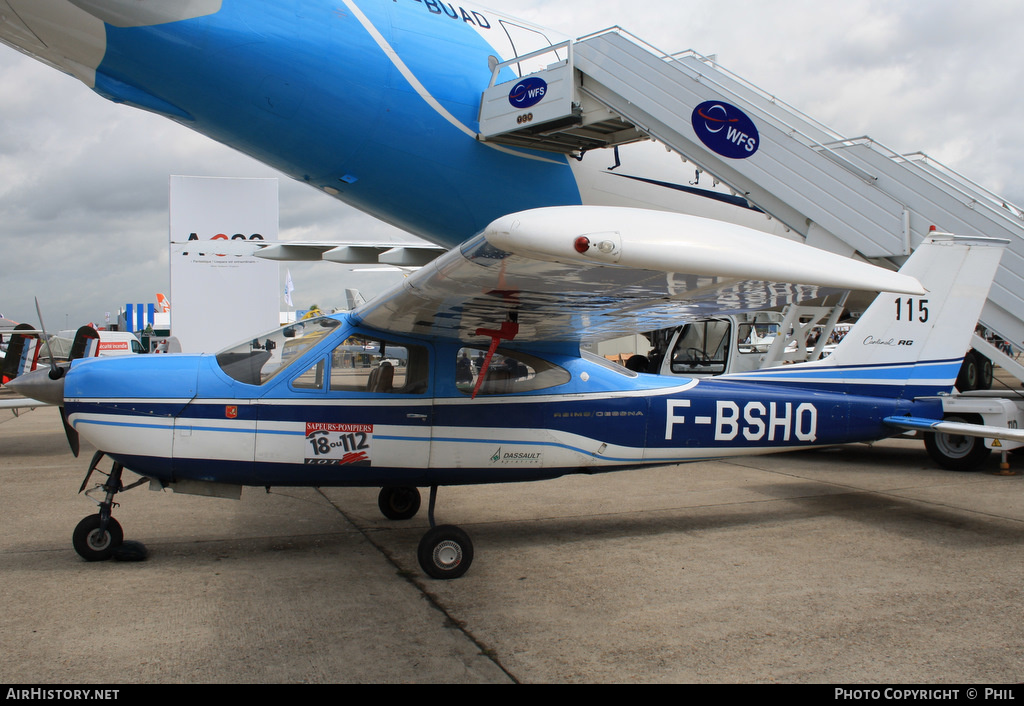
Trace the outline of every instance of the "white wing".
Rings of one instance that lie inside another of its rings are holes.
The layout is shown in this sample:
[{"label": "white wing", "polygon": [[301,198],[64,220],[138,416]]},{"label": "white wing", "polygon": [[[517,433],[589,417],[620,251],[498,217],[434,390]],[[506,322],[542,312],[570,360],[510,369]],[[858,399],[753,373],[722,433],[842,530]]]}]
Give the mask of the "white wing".
[{"label": "white wing", "polygon": [[540,209],[513,214],[495,221],[481,234],[410,276],[400,285],[357,310],[356,315],[369,325],[380,329],[471,340],[479,328],[495,329],[508,320],[520,324],[516,341],[547,341],[598,340],[661,328],[706,315],[768,308],[850,289],[916,294],[925,293],[917,279],[736,225],[680,214],[622,208],[577,206]]}]

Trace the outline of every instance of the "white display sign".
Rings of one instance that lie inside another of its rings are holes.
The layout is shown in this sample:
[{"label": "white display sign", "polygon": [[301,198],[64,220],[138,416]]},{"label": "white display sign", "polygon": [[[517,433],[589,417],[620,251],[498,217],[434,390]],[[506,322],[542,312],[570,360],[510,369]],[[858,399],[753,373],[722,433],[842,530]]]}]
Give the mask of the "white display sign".
[{"label": "white display sign", "polygon": [[278,179],[221,178],[172,176],[170,180],[170,292],[172,334],[180,341],[183,353],[214,352],[244,339],[278,327],[280,306],[279,263],[255,257],[251,254],[214,254],[204,251],[203,244],[213,240],[244,241],[262,240],[276,241],[278,237]]}]

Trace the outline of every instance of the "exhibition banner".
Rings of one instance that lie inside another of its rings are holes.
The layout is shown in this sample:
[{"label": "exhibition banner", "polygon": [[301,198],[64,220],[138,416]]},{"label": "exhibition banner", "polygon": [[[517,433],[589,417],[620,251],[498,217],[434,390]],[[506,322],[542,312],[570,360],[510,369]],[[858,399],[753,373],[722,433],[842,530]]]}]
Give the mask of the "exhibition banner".
[{"label": "exhibition banner", "polygon": [[172,334],[180,341],[183,353],[215,352],[229,345],[272,329],[279,325],[280,300],[279,263],[255,257],[254,242],[278,240],[278,179],[171,176],[170,181],[170,292]]}]

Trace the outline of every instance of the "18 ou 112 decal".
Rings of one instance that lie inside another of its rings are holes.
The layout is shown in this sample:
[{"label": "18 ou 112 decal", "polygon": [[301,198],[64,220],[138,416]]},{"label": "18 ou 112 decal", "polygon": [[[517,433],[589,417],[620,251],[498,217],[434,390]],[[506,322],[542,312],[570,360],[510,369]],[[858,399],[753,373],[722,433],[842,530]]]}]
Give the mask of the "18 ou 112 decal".
[{"label": "18 ou 112 decal", "polygon": [[370,466],[373,429],[373,425],[361,424],[317,423],[306,423],[306,447],[305,464]]}]

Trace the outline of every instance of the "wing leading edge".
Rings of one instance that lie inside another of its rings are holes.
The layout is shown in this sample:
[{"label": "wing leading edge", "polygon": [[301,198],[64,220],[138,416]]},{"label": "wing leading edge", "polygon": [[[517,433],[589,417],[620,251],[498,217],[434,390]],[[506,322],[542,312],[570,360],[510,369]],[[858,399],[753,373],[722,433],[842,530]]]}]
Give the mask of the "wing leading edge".
[{"label": "wing leading edge", "polygon": [[358,309],[355,316],[376,329],[467,340],[479,338],[478,328],[497,329],[510,320],[518,323],[517,341],[592,341],[658,329],[703,316],[775,307],[849,289],[914,294],[926,293],[917,279],[740,226],[682,214],[624,208],[575,206],[539,209],[513,214],[494,221],[484,232],[429,264],[387,293]]}]

